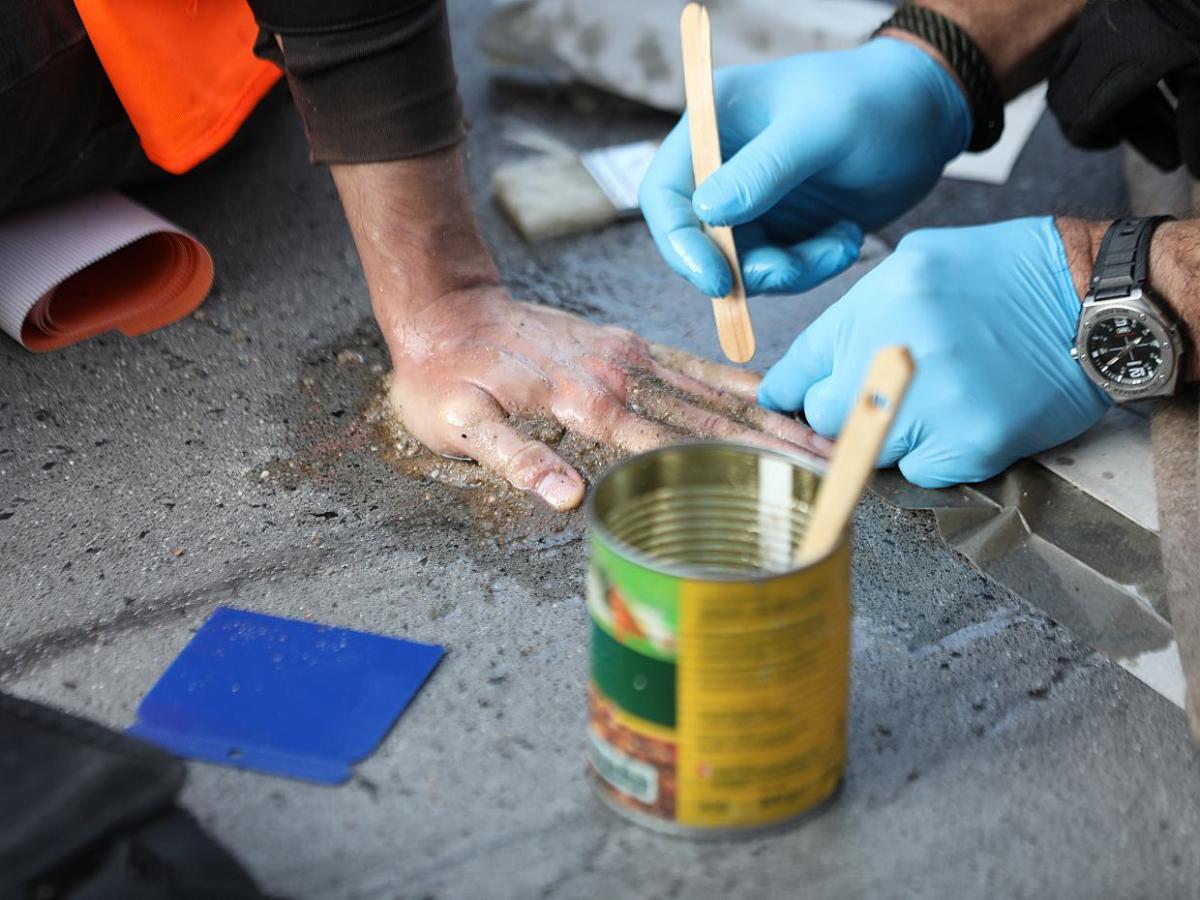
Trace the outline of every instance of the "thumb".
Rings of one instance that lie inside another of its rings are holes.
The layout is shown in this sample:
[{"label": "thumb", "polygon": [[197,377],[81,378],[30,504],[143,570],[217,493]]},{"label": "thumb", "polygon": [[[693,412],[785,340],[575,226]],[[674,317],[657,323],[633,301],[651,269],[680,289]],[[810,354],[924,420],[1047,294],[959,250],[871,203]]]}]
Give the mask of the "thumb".
[{"label": "thumb", "polygon": [[769,126],[743,147],[699,186],[693,196],[693,209],[700,219],[711,226],[739,225],[758,217],[770,209],[787,193],[830,162],[833,154],[834,142],[824,135],[809,137],[797,143],[791,130],[776,122]]}]

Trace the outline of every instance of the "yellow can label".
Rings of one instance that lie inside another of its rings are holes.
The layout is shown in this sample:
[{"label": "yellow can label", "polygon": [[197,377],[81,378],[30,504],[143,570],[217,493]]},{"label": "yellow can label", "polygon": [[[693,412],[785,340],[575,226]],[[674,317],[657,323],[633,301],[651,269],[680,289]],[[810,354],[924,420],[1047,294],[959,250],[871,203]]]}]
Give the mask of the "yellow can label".
[{"label": "yellow can label", "polygon": [[632,563],[596,542],[589,576],[588,603],[593,623],[592,678],[589,693],[589,761],[601,788],[620,805],[683,826],[701,829],[752,828],[791,818],[828,798],[840,780],[844,764],[850,645],[849,547],[813,568],[772,578],[746,582],[682,580]]}]

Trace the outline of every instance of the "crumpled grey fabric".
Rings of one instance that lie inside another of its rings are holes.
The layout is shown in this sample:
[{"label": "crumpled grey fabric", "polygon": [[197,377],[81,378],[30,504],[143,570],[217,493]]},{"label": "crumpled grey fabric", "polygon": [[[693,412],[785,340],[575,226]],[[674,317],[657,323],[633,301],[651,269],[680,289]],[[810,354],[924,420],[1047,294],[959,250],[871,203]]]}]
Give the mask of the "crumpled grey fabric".
[{"label": "crumpled grey fabric", "polygon": [[[502,60],[537,67],[564,80],[578,81],[665,111],[681,112],[684,105],[679,19],[683,4],[629,0],[528,0],[500,6],[487,23],[480,38],[483,50]],[[893,11],[893,5],[879,0],[725,0],[710,5],[714,63],[717,67],[760,62],[803,51],[846,48],[862,43]]]}]

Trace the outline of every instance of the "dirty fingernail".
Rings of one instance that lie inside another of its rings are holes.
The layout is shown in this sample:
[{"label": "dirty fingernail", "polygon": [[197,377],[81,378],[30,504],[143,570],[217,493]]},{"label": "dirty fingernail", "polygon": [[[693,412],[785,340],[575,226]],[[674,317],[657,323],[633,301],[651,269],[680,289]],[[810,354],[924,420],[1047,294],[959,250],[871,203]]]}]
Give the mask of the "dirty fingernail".
[{"label": "dirty fingernail", "polygon": [[536,491],[549,505],[558,510],[563,510],[572,508],[578,504],[582,495],[581,487],[576,481],[561,473],[551,473],[541,480]]}]

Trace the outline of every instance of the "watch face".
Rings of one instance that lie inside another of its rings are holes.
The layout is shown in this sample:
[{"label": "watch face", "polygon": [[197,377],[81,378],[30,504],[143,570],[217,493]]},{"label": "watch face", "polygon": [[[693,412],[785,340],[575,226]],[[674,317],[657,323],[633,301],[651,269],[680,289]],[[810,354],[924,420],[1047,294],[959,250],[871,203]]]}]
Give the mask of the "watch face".
[{"label": "watch face", "polygon": [[1163,343],[1143,319],[1118,313],[1095,321],[1086,339],[1086,352],[1092,364],[1102,377],[1117,386],[1128,388],[1137,388],[1151,383],[1162,370],[1164,353]]}]

